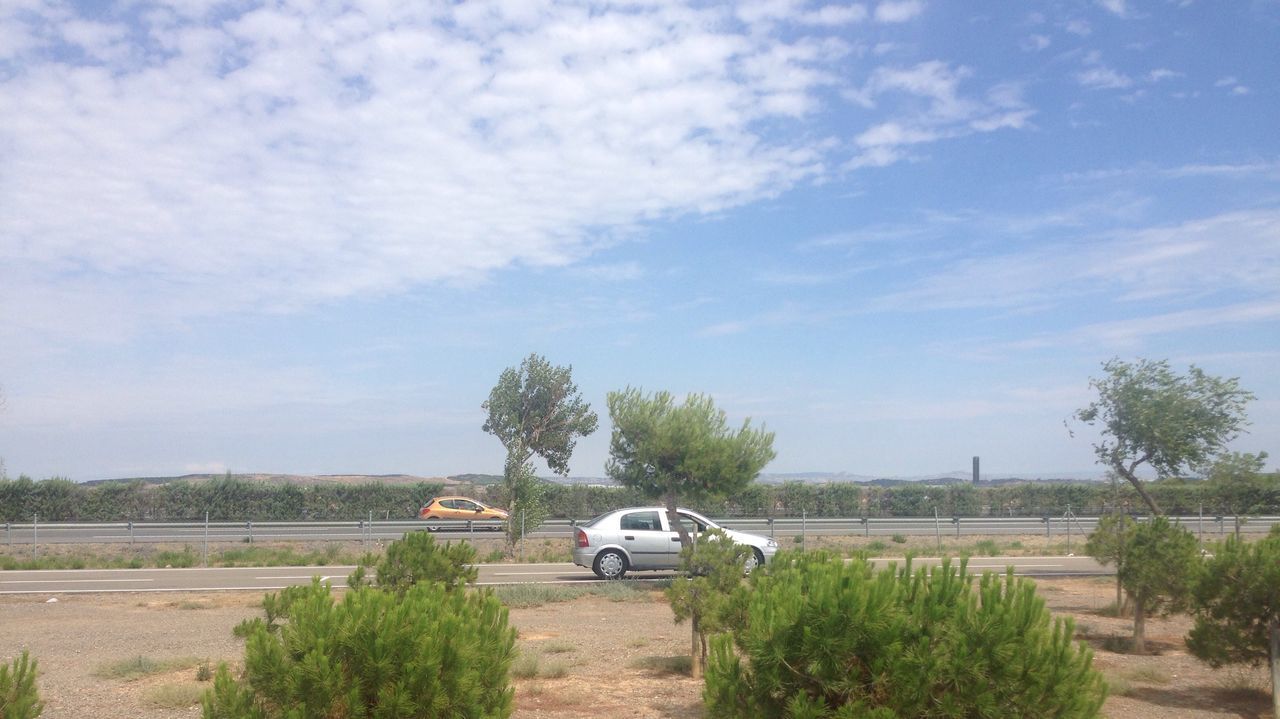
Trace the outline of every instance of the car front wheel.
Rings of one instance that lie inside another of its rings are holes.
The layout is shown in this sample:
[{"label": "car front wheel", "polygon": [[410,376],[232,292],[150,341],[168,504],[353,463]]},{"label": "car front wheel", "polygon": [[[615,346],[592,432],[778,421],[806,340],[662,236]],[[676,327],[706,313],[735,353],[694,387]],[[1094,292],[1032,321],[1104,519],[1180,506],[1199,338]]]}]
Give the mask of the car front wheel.
[{"label": "car front wheel", "polygon": [[597,555],[594,564],[593,571],[602,579],[608,580],[621,579],[627,571],[627,562],[625,557],[619,552],[615,550],[606,550]]},{"label": "car front wheel", "polygon": [[744,575],[749,575],[763,563],[763,556],[759,549],[752,548],[750,554],[745,558],[743,568]]}]

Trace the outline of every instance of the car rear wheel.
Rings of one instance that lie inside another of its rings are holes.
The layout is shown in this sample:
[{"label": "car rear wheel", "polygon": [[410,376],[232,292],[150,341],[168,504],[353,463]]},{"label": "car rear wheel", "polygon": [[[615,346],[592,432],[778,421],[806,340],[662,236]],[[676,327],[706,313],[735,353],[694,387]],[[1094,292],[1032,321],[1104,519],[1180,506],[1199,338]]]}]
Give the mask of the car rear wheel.
[{"label": "car rear wheel", "polygon": [[608,580],[621,579],[627,571],[627,562],[622,553],[615,550],[606,550],[597,555],[594,563],[593,572],[602,579]]},{"label": "car rear wheel", "polygon": [[439,530],[439,525],[434,523],[439,519],[435,516],[429,516],[425,518],[427,522],[433,522],[426,525],[427,531],[431,532],[435,532]]}]

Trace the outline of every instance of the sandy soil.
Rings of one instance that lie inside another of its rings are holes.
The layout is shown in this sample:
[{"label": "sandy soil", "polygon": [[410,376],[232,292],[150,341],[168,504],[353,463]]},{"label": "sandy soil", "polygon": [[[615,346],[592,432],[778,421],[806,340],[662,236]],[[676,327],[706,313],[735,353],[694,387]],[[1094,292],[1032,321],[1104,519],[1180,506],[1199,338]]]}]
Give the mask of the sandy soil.
[{"label": "sandy soil", "polygon": [[[199,707],[171,708],[152,704],[156,692],[164,688],[198,686],[194,667],[134,681],[97,677],[94,672],[107,664],[141,656],[153,659],[188,657],[236,663],[243,658],[242,644],[230,631],[242,619],[258,615],[259,596],[243,593],[194,595],[119,594],[48,597],[0,597],[0,659],[7,661],[25,648],[40,662],[39,686],[48,719],[88,719],[126,717],[157,719],[199,717]],[[516,717],[523,719],[601,719],[626,716],[668,719],[701,718],[700,682],[661,670],[662,661],[688,652],[687,626],[674,626],[669,609],[656,593],[653,601],[616,603],[598,597],[511,611],[512,622],[519,629],[521,654],[536,657],[545,676],[516,679]],[[1076,618],[1079,637],[1095,646],[1095,665],[1110,677],[1117,692],[1107,702],[1102,715],[1117,718],[1188,719],[1269,716],[1269,695],[1259,690],[1268,687],[1263,672],[1214,671],[1187,655],[1181,639],[1189,627],[1185,617],[1150,621],[1149,639],[1157,653],[1151,656],[1130,656],[1107,651],[1108,638],[1128,635],[1129,622],[1099,614],[1115,596],[1112,582],[1105,579],[1059,579],[1040,581],[1040,590],[1054,612]]]}]

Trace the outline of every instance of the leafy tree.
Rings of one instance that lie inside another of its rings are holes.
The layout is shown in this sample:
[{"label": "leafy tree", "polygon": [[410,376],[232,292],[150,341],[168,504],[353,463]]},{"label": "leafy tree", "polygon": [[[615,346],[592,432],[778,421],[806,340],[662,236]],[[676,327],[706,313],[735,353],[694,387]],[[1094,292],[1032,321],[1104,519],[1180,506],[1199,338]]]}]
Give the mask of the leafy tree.
[{"label": "leafy tree", "polygon": [[690,502],[704,501],[738,492],[745,488],[776,455],[772,448],[774,433],[752,428],[748,418],[736,432],[728,427],[725,412],[716,408],[711,398],[701,394],[690,394],[682,405],[676,405],[671,394],[663,391],[647,397],[637,388],[608,394],[609,411],[614,426],[606,469],[610,477],[651,497],[661,498],[665,503],[670,523],[677,528],[683,549],[691,544],[690,534],[676,518],[679,497]]},{"label": "leafy tree", "polygon": [[[1262,451],[1258,455],[1234,452],[1220,457],[1210,468],[1207,475],[1211,490],[1218,500],[1220,510],[1236,516],[1253,514],[1265,508],[1270,498],[1269,491],[1275,483],[1265,481],[1262,474],[1268,454]],[[1237,522],[1237,534],[1240,527]]]},{"label": "leafy tree", "polygon": [[24,650],[21,655],[13,660],[12,665],[0,664],[0,716],[4,719],[33,719],[42,713],[44,705],[40,699],[35,682],[37,671],[37,662],[29,657],[28,652]]},{"label": "leafy tree", "polygon": [[1145,621],[1147,616],[1160,612],[1167,613],[1182,609],[1189,598],[1200,559],[1196,538],[1191,532],[1161,516],[1156,516],[1148,523],[1138,525],[1128,535],[1128,541],[1122,550],[1122,557],[1117,566],[1118,579],[1133,602],[1134,614],[1133,650],[1138,653],[1145,653]]},{"label": "leafy tree", "polygon": [[[1104,566],[1114,564],[1118,567],[1124,563],[1126,548],[1132,540],[1132,535],[1137,525],[1135,521],[1126,514],[1113,513],[1103,516],[1099,519],[1095,529],[1089,536],[1086,543],[1085,552]],[[1118,616],[1122,612],[1124,603],[1122,590],[1123,584],[1117,571],[1116,580],[1116,611]]]},{"label": "leafy tree", "polygon": [[[471,543],[463,542],[437,543],[434,538],[424,531],[408,532],[402,539],[392,542],[375,566],[377,586],[402,595],[416,583],[425,582],[440,584],[447,590],[460,589],[478,578],[478,570],[475,566],[476,552]],[[349,586],[359,586],[365,583],[365,566],[363,561],[349,579]]]},{"label": "leafy tree", "polygon": [[496,436],[507,451],[504,473],[504,487],[511,515],[507,531],[509,549],[521,531],[520,516],[523,512],[525,529],[534,529],[540,524],[545,514],[540,490],[541,486],[528,462],[536,455],[542,457],[552,471],[567,477],[569,463],[577,438],[589,435],[597,429],[598,419],[572,380],[572,367],[553,366],[539,354],[530,354],[518,368],[506,368],[482,407],[489,413],[482,430]]},{"label": "leafy tree", "polygon": [[1276,526],[1265,539],[1249,544],[1234,536],[1217,546],[1195,586],[1193,597],[1194,626],[1187,637],[1187,646],[1194,655],[1217,668],[1230,663],[1247,663],[1255,666],[1268,661],[1271,673],[1274,714],[1280,717],[1280,526]]},{"label": "leafy tree", "polygon": [[1134,364],[1116,358],[1104,364],[1105,377],[1090,379],[1090,387],[1098,392],[1097,399],[1073,415],[1080,423],[1101,425],[1101,440],[1093,446],[1098,460],[1132,484],[1154,515],[1162,511],[1136,474],[1137,467],[1149,464],[1162,477],[1206,467],[1247,424],[1244,407],[1255,395],[1240,389],[1237,378],[1224,379],[1208,375],[1193,365],[1186,375],[1178,375],[1170,369],[1167,361],[1140,360]]},{"label": "leafy tree", "polygon": [[205,719],[262,719],[388,717],[407,719],[506,719],[513,709],[508,669],[514,656],[515,629],[509,627],[506,608],[489,592],[450,591],[440,583],[418,583],[401,595],[369,587],[351,589],[336,604],[328,587],[317,580],[294,594],[287,609],[287,623],[271,632],[264,622],[250,628],[247,637],[243,679],[233,678],[225,663],[219,666],[213,687],[202,700]]},{"label": "leafy tree", "polygon": [[691,665],[694,678],[699,678],[707,655],[707,636],[728,630],[733,616],[733,591],[742,583],[745,562],[753,551],[750,547],[736,544],[721,529],[711,529],[700,536],[699,541],[681,550],[681,568],[687,574],[674,580],[666,592],[677,624],[690,619],[692,634]]},{"label": "leafy tree", "polygon": [[911,565],[877,571],[865,560],[848,561],[822,551],[778,556],[765,573],[753,573],[749,586],[742,587],[745,619],[735,623],[731,635],[713,636],[704,695],[708,715],[720,719],[830,719],[918,717],[1095,717],[1106,696],[1105,680],[1092,666],[1092,650],[1073,641],[1072,620],[1052,619],[1030,580],[988,573],[975,585],[964,563],[912,571]]}]

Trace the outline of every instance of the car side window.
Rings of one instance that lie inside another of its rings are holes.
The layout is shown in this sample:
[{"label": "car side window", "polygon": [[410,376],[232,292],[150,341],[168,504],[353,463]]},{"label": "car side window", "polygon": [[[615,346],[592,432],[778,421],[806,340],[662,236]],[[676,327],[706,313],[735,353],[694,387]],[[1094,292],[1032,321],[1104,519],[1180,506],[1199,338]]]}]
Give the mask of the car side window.
[{"label": "car side window", "polygon": [[659,531],[663,528],[657,511],[646,511],[644,512],[635,512],[623,515],[620,519],[619,524],[620,529],[625,530],[654,531]]},{"label": "car side window", "polygon": [[480,509],[479,505],[467,500],[457,500],[457,509],[472,511],[476,511]]},{"label": "car side window", "polygon": [[456,500],[441,500],[440,505],[446,508],[453,509],[457,508],[457,504]]},{"label": "car side window", "polygon": [[686,515],[679,515],[679,520],[687,532],[694,534],[700,534],[707,528],[704,524]]}]

